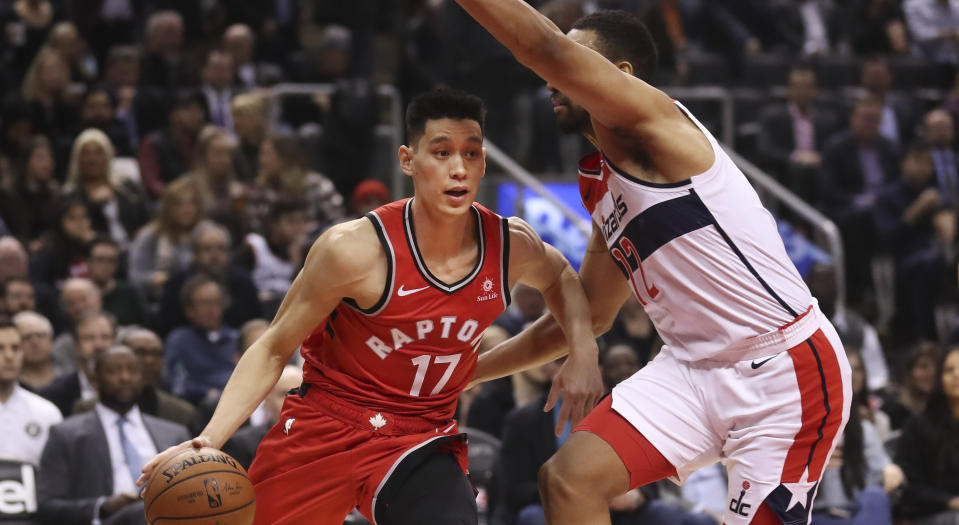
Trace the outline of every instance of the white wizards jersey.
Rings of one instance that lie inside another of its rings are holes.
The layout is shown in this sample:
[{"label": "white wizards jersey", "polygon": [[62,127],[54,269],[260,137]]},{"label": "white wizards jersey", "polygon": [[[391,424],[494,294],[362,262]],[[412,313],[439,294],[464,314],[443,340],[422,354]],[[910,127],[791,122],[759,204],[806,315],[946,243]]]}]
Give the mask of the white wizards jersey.
[{"label": "white wizards jersey", "polygon": [[773,216],[763,207],[754,189],[713,137],[678,101],[677,105],[707,137],[716,157],[710,169],[685,181],[660,185],[640,180],[617,168],[599,151],[580,160],[579,182],[583,203],[602,232],[612,255],[673,356],[682,360],[714,359],[731,361],[752,358],[735,349],[751,348],[750,342],[765,340],[806,312],[813,302],[809,291],[786,252]]}]

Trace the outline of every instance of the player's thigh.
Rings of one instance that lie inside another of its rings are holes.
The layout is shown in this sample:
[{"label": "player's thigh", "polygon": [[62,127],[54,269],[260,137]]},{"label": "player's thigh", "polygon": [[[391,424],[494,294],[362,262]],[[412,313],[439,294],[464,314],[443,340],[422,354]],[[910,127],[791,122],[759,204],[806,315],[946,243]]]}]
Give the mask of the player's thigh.
[{"label": "player's thigh", "polygon": [[349,466],[341,466],[331,469],[312,464],[293,469],[255,485],[256,509],[255,525],[292,525],[304,523],[319,525],[341,525],[345,518],[356,504],[356,487],[349,479],[330,474],[349,472]]},{"label": "player's thigh", "polygon": [[428,523],[432,525],[475,525],[479,519],[473,487],[456,458],[451,453],[435,452],[425,457],[417,466],[406,475],[401,477],[394,476],[388,480],[376,502],[374,511],[377,525],[402,525],[422,523]]}]

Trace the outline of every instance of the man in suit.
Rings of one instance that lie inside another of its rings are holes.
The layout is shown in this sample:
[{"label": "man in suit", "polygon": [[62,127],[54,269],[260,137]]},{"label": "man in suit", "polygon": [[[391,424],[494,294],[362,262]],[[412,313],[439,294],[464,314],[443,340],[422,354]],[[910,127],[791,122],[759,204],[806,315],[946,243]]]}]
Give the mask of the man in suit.
[{"label": "man in suit", "polygon": [[225,30],[223,38],[223,49],[232,57],[236,71],[234,85],[239,86],[241,91],[248,91],[263,87],[272,86],[282,81],[283,77],[282,69],[275,64],[256,60],[254,55],[255,43],[255,38],[250,27],[244,24],[235,24],[230,26]]},{"label": "man in suit", "polygon": [[139,358],[131,349],[123,346],[113,346],[98,354],[95,365],[95,375],[101,400],[93,411],[71,417],[52,428],[41,458],[38,480],[39,512],[44,523],[63,525],[78,524],[145,524],[142,502],[138,496],[134,483],[144,463],[159,451],[189,438],[187,428],[140,413],[136,403],[140,388],[142,368]]},{"label": "man in suit", "polygon": [[[136,404],[143,413],[185,426],[189,426],[195,417],[195,408],[188,402],[164,391],[160,387],[163,371],[163,341],[153,332],[140,326],[133,326],[120,329],[117,339],[118,343],[128,347],[136,353],[140,360],[142,368],[142,390]],[[93,410],[98,400],[97,397],[78,401],[74,406],[74,414]]]},{"label": "man in suit", "polygon": [[869,94],[857,100],[850,117],[849,129],[831,137],[824,148],[819,191],[825,213],[838,225],[843,236],[847,258],[847,273],[850,299],[854,302],[859,301],[864,291],[869,286],[870,267],[876,241],[874,218],[875,203],[882,189],[899,178],[899,157],[894,144],[880,134],[880,123],[883,110],[882,101]]},{"label": "man in suit", "polygon": [[935,182],[941,197],[943,204],[954,206],[959,203],[959,157],[954,148],[954,140],[955,130],[952,116],[947,109],[937,108],[927,113],[924,118],[923,135],[931,153],[935,175]]},{"label": "man in suit", "polygon": [[757,150],[761,153],[763,165],[802,197],[808,200],[815,200],[815,188],[816,176],[822,160],[821,155],[822,147],[826,140],[836,129],[836,122],[829,111],[817,111],[815,105],[818,89],[815,70],[810,65],[800,64],[793,67],[788,74],[785,104],[775,103],[764,108],[759,118],[761,130],[757,138]]},{"label": "man in suit", "polygon": [[56,405],[64,416],[72,414],[74,405],[78,400],[94,398],[97,393],[93,380],[93,364],[97,355],[114,343],[116,328],[114,318],[108,313],[100,311],[92,311],[81,316],[74,327],[74,337],[76,342],[74,346],[76,371],[58,377],[39,393]]}]

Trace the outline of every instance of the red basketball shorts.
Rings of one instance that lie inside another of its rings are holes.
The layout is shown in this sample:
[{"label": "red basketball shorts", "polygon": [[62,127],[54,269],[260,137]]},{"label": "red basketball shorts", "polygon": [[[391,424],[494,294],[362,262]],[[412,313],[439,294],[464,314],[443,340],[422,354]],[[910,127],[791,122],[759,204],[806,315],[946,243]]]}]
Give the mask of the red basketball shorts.
[{"label": "red basketball shorts", "polygon": [[424,419],[399,416],[380,411],[372,411],[342,401],[316,388],[310,388],[305,397],[293,393],[285,400],[279,421],[262,441],[249,471],[256,495],[256,525],[302,524],[341,525],[351,510],[356,507],[374,524],[373,510],[378,493],[400,461],[421,447],[434,446],[454,454],[465,473],[468,465],[466,441],[460,437],[455,420],[439,426]]}]

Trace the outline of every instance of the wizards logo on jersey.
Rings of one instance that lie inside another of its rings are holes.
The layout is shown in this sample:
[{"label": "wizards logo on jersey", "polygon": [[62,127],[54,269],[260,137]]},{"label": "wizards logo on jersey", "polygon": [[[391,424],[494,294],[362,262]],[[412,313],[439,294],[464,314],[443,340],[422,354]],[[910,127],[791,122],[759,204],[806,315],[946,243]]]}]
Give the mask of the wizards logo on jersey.
[{"label": "wizards logo on jersey", "polygon": [[602,217],[602,230],[605,239],[610,239],[620,228],[621,222],[628,212],[627,206],[621,194],[612,197],[613,205],[611,211]]}]

